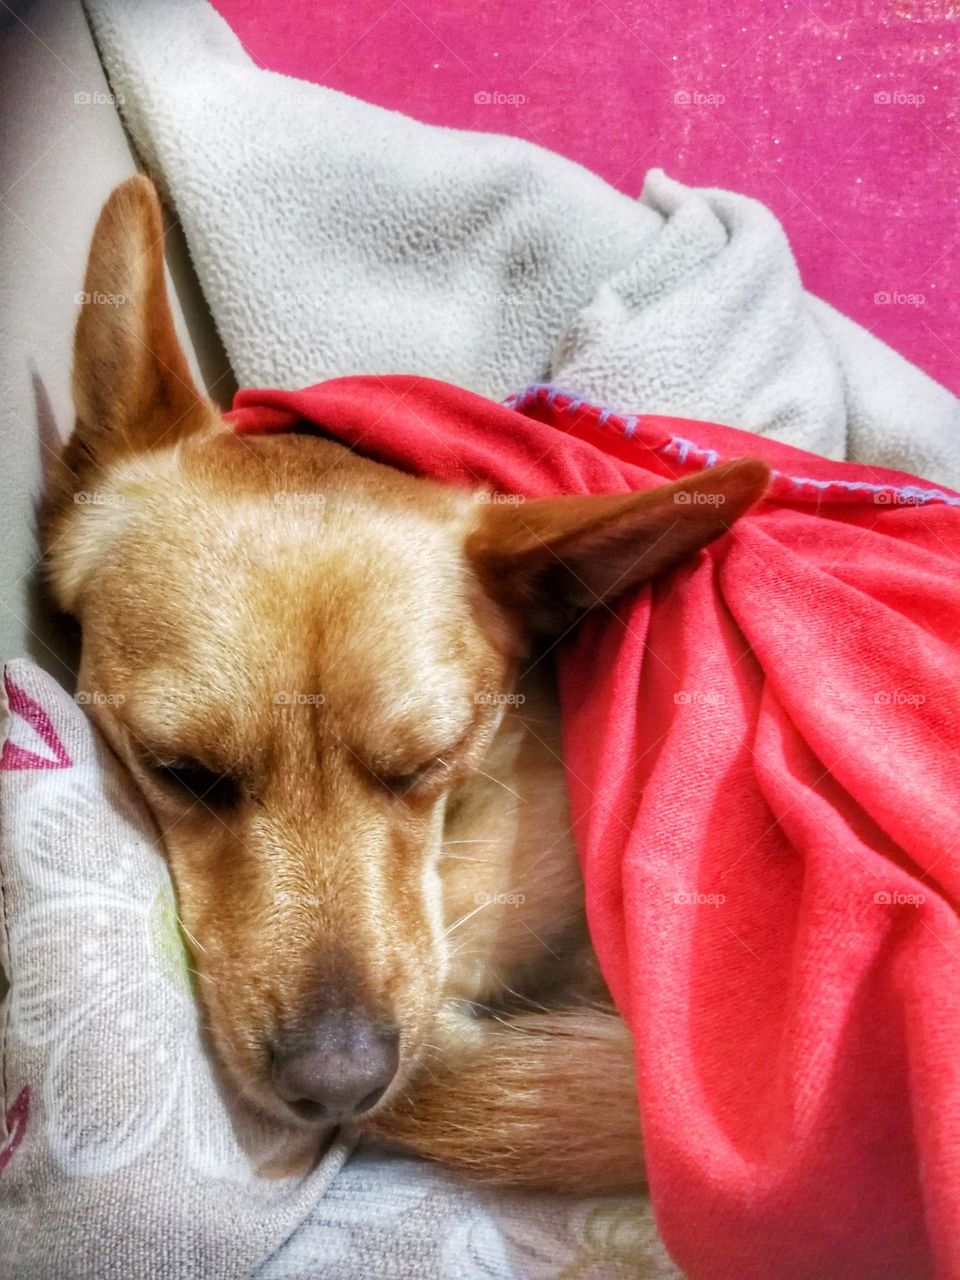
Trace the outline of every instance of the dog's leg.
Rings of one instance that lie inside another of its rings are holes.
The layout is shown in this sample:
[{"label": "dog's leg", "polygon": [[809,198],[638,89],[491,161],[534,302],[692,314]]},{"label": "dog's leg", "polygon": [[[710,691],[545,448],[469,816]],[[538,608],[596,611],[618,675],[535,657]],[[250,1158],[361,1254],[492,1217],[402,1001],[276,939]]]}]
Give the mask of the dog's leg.
[{"label": "dog's leg", "polygon": [[427,1057],[405,1091],[364,1126],[371,1135],[452,1167],[485,1182],[585,1194],[627,1190],[644,1186],[644,1166],[636,1097],[633,1047],[627,1027],[616,1014],[588,1008],[527,1014],[501,1020],[449,1014],[438,1024],[431,1055]]}]

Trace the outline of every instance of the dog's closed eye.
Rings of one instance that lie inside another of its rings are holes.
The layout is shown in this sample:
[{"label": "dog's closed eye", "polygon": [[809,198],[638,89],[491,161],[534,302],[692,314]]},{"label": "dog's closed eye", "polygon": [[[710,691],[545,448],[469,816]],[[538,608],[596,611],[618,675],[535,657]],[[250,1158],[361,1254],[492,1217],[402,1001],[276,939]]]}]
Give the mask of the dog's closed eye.
[{"label": "dog's closed eye", "polygon": [[380,780],[387,789],[397,795],[402,796],[412,791],[437,772],[446,767],[443,761],[439,759],[432,759],[414,769],[403,773],[381,775]]},{"label": "dog's closed eye", "polygon": [[423,785],[441,780],[452,768],[451,762],[443,756],[435,756],[414,769],[400,773],[380,772],[378,776],[381,784],[394,794],[401,797],[409,793],[415,793]]},{"label": "dog's closed eye", "polygon": [[150,766],[153,776],[170,791],[178,793],[181,797],[192,798],[214,808],[226,808],[235,804],[240,797],[241,789],[237,781],[228,775],[219,773],[192,759],[187,758],[165,763],[154,761]]},{"label": "dog's closed eye", "polygon": [[428,792],[428,784],[441,782],[450,774],[456,763],[457,758],[470,737],[473,727],[473,722],[455,742],[432,755],[414,768],[396,771],[388,765],[372,765],[372,771],[386,789],[400,797],[421,791]]}]

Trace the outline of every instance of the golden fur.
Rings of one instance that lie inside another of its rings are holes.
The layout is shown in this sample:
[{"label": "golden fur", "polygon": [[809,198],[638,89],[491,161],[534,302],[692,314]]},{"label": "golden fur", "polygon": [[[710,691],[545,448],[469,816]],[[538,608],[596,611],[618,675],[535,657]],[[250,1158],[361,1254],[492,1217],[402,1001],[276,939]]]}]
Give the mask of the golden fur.
[{"label": "golden fur", "polygon": [[[81,688],[101,692],[90,713],[139,784],[159,823],[217,1057],[235,1084],[257,1105],[286,1122],[297,1123],[271,1085],[267,1045],[277,1029],[304,1025],[328,1000],[356,1000],[400,1028],[399,1071],[383,1099],[360,1123],[380,1137],[488,1180],[584,1192],[621,1188],[643,1180],[631,1037],[609,1002],[590,949],[561,764],[558,710],[550,665],[536,643],[716,537],[763,492],[767,473],[759,463],[737,463],[643,494],[500,504],[396,472],[323,439],[296,435],[237,437],[195,387],[174,333],[165,294],[160,213],[152,185],[138,176],[116,190],[97,223],[85,293],[122,296],[122,304],[85,306],[77,328],[74,376],[77,425],[51,481],[43,522],[53,594],[82,624]],[[676,490],[722,493],[724,501],[675,503]]]}]

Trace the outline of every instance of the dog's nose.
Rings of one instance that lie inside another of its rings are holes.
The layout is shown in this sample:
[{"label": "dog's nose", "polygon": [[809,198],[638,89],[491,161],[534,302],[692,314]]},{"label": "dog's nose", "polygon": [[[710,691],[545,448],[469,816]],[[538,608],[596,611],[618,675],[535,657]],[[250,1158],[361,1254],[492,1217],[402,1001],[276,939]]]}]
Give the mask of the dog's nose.
[{"label": "dog's nose", "polygon": [[273,1084],[280,1096],[301,1116],[311,1119],[342,1120],[365,1113],[382,1097],[397,1071],[399,1055],[399,1036],[396,1028],[377,1023],[365,1015],[350,1009],[325,1014],[308,1034],[282,1037],[273,1044]]}]

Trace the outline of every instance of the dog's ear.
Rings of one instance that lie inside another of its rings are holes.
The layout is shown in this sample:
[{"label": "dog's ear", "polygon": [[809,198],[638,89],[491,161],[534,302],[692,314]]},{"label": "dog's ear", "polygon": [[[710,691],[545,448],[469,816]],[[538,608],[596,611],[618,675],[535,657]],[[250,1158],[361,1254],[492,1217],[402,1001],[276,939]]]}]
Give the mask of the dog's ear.
[{"label": "dog's ear", "polygon": [[100,466],[114,458],[133,455],[163,442],[171,443],[194,430],[209,417],[210,406],[196,387],[174,329],[164,278],[163,228],[160,204],[150,180],[137,174],[115,189],[100,214],[91,244],[74,344],[72,381],[76,423],[66,459],[74,470],[87,461]]},{"label": "dog's ear", "polygon": [[616,598],[639,583],[667,570],[728,531],[732,523],[762,496],[769,482],[769,467],[756,459],[736,460],[670,484],[635,493],[538,499],[519,504],[483,503],[478,523],[468,539],[467,552],[490,595],[521,618],[530,631],[559,633],[579,614]]},{"label": "dog's ear", "polygon": [[[147,178],[135,175],[114,190],[100,214],[91,245],[74,342],[72,387],[76,416],[74,430],[57,458],[48,467],[40,520],[41,537],[57,601],[67,610],[74,610],[79,586],[123,514],[119,504],[90,505],[90,490],[98,497],[105,471],[113,462],[137,457],[158,446],[168,445],[219,421],[216,411],[195,385],[174,328],[165,284],[162,215],[154,187]],[[86,532],[70,541],[67,554],[64,533],[80,524]],[[85,518],[94,510],[97,519]]]}]

